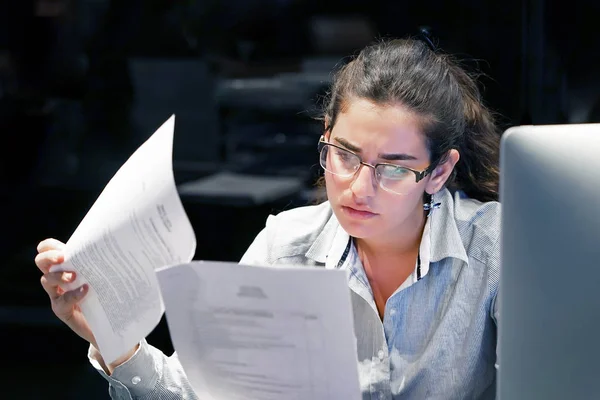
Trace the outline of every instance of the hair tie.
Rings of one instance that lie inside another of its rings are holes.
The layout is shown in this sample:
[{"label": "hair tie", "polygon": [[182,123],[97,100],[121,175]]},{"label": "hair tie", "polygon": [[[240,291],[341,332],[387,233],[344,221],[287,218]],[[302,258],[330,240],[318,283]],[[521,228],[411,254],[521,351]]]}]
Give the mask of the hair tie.
[{"label": "hair tie", "polygon": [[432,37],[430,30],[431,28],[427,26],[423,26],[418,29],[418,31],[417,38],[425,43],[431,51],[436,52],[437,48],[433,42]]}]

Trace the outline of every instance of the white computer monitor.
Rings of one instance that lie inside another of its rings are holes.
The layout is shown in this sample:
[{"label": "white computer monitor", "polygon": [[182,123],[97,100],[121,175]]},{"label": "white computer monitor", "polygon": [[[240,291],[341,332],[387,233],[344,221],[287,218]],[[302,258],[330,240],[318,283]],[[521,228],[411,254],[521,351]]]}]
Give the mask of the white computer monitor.
[{"label": "white computer monitor", "polygon": [[503,136],[501,143],[501,161],[500,200],[502,205],[501,263],[499,309],[499,366],[497,388],[499,400],[567,400],[600,398],[600,124],[580,124],[576,125],[524,126],[510,128]]}]

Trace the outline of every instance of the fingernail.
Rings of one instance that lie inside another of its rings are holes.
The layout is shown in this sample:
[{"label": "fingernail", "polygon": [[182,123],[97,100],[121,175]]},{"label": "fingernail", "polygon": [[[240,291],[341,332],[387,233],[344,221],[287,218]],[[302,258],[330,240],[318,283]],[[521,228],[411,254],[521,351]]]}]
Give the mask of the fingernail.
[{"label": "fingernail", "polygon": [[64,272],[62,276],[62,280],[65,282],[69,282],[73,279],[74,275],[73,273],[69,272]]},{"label": "fingernail", "polygon": [[78,295],[83,295],[86,289],[86,285],[82,285],[78,290]]}]

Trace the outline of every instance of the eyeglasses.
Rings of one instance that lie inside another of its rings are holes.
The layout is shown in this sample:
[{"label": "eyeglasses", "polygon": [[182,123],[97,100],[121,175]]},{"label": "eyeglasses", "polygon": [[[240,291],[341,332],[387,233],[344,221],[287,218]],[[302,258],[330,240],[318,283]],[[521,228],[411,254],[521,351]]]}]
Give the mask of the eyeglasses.
[{"label": "eyeglasses", "polygon": [[322,135],[317,146],[320,153],[320,164],[323,169],[332,174],[345,178],[349,178],[355,175],[362,165],[372,168],[375,172],[375,178],[381,188],[387,191],[395,194],[402,195],[409,193],[416,184],[424,178],[436,167],[433,163],[426,169],[422,171],[417,171],[409,168],[387,163],[378,163],[374,165],[362,161],[360,156],[340,146],[327,142]]}]

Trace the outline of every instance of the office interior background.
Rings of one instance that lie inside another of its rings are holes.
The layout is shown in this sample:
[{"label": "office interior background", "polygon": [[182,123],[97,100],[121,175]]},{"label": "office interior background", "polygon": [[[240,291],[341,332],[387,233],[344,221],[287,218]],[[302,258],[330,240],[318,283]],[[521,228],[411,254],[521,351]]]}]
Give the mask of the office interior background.
[{"label": "office interior background", "polygon": [[[362,47],[379,38],[408,36],[427,28],[441,50],[458,55],[473,73],[482,73],[479,80],[485,101],[498,115],[502,130],[514,125],[600,122],[600,78],[598,71],[600,2],[589,0],[426,1],[380,0],[254,0],[232,1],[206,0],[1,0],[0,5],[0,128],[3,154],[0,158],[0,198],[4,220],[1,244],[3,277],[0,281],[0,335],[4,348],[1,399],[107,399],[109,386],[86,361],[87,344],[53,316],[34,261],[36,244],[48,236],[66,241],[115,171],[171,114],[176,114],[173,169],[183,203],[198,238],[195,259],[237,261],[263,226],[267,215],[315,201],[320,193],[314,184],[319,172],[316,147],[323,124],[316,118],[334,69]],[[148,340],[168,354],[173,351],[164,317]],[[223,185],[226,180],[239,180],[245,184]]]}]

